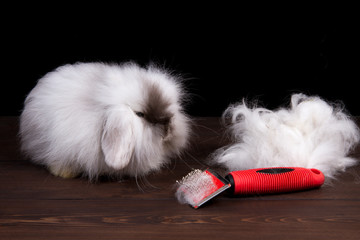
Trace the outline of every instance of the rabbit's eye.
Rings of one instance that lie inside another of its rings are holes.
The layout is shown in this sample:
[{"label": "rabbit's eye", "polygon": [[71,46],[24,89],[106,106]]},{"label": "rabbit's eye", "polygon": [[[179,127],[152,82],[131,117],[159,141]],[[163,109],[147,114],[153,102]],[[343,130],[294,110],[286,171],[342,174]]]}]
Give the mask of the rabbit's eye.
[{"label": "rabbit's eye", "polygon": [[135,112],[135,114],[139,117],[143,118],[145,115],[143,112]]}]

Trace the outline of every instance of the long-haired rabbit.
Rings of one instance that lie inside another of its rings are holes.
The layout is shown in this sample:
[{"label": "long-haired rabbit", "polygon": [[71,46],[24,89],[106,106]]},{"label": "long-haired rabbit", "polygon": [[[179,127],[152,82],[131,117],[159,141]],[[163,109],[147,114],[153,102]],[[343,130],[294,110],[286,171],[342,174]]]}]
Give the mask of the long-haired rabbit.
[{"label": "long-haired rabbit", "polygon": [[185,93],[180,78],[152,64],[144,68],[132,62],[120,64],[90,63],[78,63],[71,65],[64,65],[49,73],[39,80],[37,84],[26,98],[23,111],[20,118],[20,126],[21,148],[34,162],[47,166],[52,174],[66,178],[78,176],[82,174],[93,180],[101,175],[110,175],[118,177],[127,176],[141,176],[160,169],[173,156],[178,156],[187,145],[190,125],[188,116],[184,113],[183,104]]}]

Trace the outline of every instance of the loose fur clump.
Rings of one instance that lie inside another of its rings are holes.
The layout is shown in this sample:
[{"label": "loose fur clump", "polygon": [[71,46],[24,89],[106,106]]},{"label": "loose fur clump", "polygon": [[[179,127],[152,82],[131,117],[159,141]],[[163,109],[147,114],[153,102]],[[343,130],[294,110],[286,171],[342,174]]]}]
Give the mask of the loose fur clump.
[{"label": "loose fur clump", "polygon": [[116,177],[131,176],[139,177],[158,170],[174,156],[179,155],[187,145],[190,129],[189,119],[183,111],[183,101],[186,97],[180,78],[168,72],[153,65],[143,68],[134,63],[115,64],[93,63],[79,63],[60,67],[42,77],[25,100],[25,106],[20,118],[20,133],[22,149],[35,163],[45,165],[55,175],[67,178],[82,174],[93,180],[102,175],[108,175]]},{"label": "loose fur clump", "polygon": [[341,107],[331,104],[316,96],[310,97],[303,94],[294,94],[291,98],[291,106],[273,111],[258,107],[249,108],[244,101],[239,104],[232,105],[223,113],[223,120],[230,122],[228,129],[233,143],[216,151],[212,156],[212,161],[225,166],[230,171],[264,167],[283,167],[281,166],[316,168],[322,171],[327,178],[334,178],[336,174],[357,163],[356,159],[347,156],[350,151],[360,140],[359,128],[344,111]]}]

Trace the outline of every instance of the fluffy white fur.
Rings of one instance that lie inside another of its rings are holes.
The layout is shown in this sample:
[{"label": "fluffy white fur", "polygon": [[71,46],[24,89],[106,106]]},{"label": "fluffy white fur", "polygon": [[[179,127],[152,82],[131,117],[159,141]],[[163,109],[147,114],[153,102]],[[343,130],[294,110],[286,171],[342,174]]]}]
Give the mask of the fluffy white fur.
[{"label": "fluffy white fur", "polygon": [[219,163],[227,167],[229,171],[265,167],[278,167],[282,166],[316,168],[322,171],[326,177],[333,178],[338,171],[343,171],[348,167],[356,164],[357,160],[346,156],[349,152],[359,141],[359,129],[347,114],[340,108],[326,102],[317,96],[311,97],[301,94],[294,94],[291,98],[291,106],[273,111],[263,108],[249,108],[245,102],[230,106],[223,114],[223,121],[231,121],[228,130],[233,139],[233,143],[216,151],[213,156],[214,163]]},{"label": "fluffy white fur", "polygon": [[142,68],[133,63],[127,63],[122,65],[97,63],[79,63],[62,66],[44,76],[26,98],[25,105],[20,120],[20,134],[23,151],[30,156],[33,161],[47,166],[52,173],[64,177],[72,177],[82,173],[92,179],[104,174],[119,176],[140,176],[157,170],[167,162],[169,158],[180,153],[187,143],[189,132],[189,122],[187,116],[183,113],[182,102],[184,95],[179,79],[165,71],[154,66]]}]

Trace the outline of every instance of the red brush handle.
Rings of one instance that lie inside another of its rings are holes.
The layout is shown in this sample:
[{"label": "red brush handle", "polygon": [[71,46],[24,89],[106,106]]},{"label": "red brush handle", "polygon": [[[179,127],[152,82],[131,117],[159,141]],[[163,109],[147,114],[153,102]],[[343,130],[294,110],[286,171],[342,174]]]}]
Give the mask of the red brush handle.
[{"label": "red brush handle", "polygon": [[234,190],[233,194],[263,194],[287,192],[304,190],[319,187],[324,183],[324,176],[322,172],[316,169],[312,169],[296,167],[282,167],[280,168],[264,168],[236,171],[234,171],[229,173],[228,177]]}]

